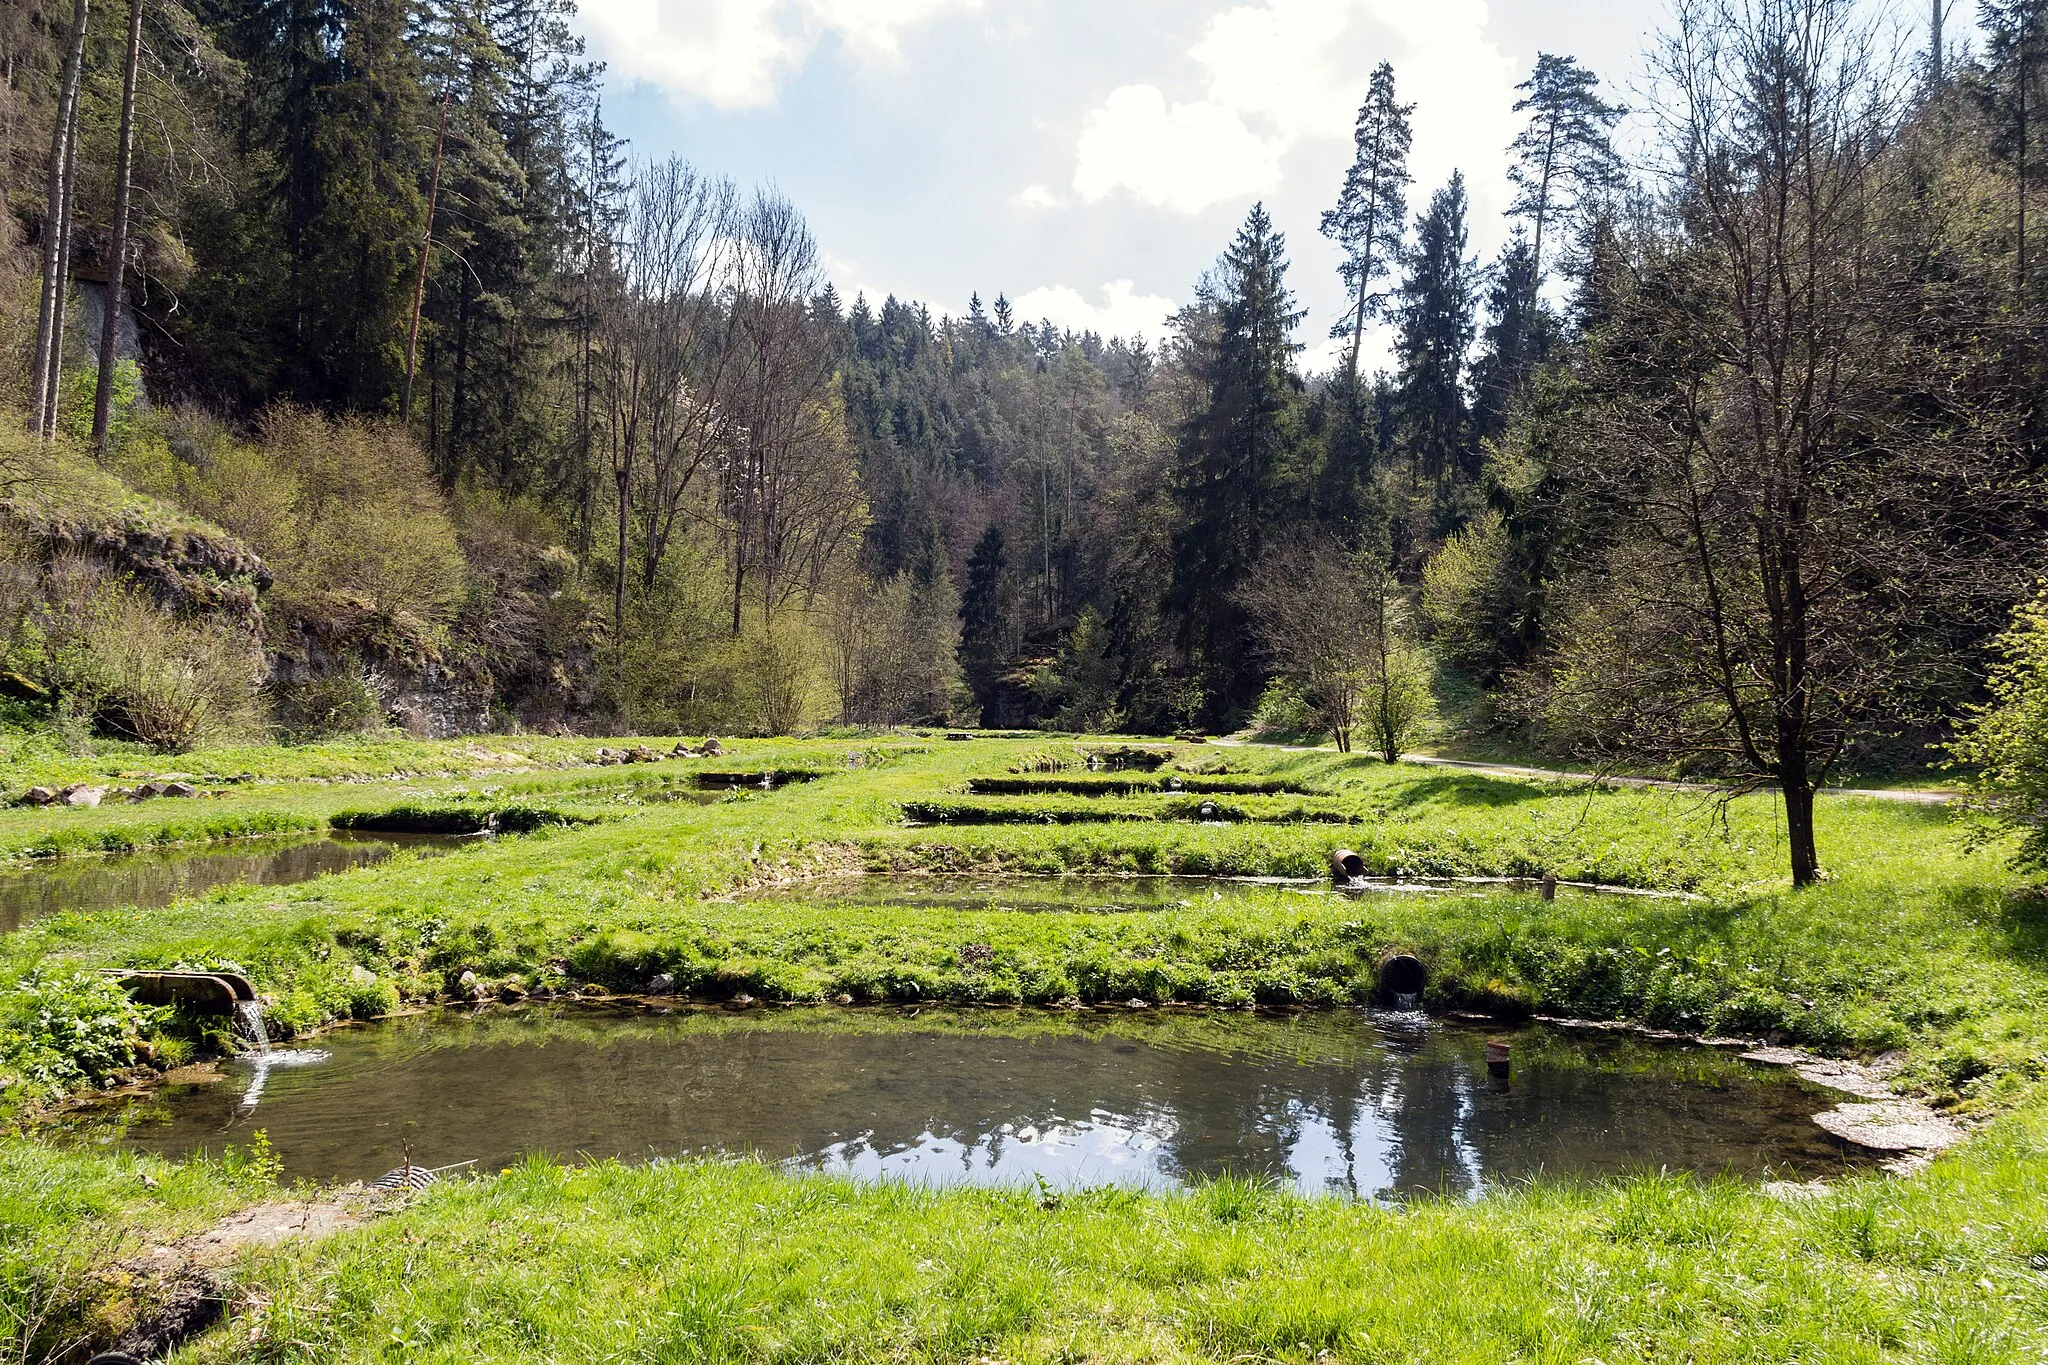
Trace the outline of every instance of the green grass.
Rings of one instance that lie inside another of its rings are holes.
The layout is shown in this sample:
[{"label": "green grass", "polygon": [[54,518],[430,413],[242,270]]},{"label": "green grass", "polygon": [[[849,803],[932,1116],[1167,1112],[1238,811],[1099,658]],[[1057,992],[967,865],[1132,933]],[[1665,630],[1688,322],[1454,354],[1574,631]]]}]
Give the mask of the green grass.
[{"label": "green grass", "polygon": [[[435,859],[407,858],[292,888],[236,888],[158,911],[59,916],[0,941],[0,1088],[16,1106],[117,1070],[119,1045],[173,1055],[206,1041],[180,1020],[49,984],[109,965],[233,965],[251,972],[285,1032],[447,996],[465,970],[491,985],[639,987],[666,971],[703,996],[1041,1004],[1073,999],[1339,1005],[1369,995],[1380,952],[1402,946],[1429,962],[1431,1007],[1573,1014],[1796,1041],[1847,1054],[1902,1050],[1907,1085],[1956,1110],[2000,1117],[1993,1130],[1910,1181],[1864,1177],[1813,1203],[1778,1204],[1751,1190],[1670,1180],[1557,1186],[1396,1212],[1308,1200],[1231,1183],[1183,1197],[1074,1193],[1050,1211],[1021,1194],[867,1189],[722,1163],[571,1172],[540,1166],[434,1195],[407,1213],[317,1248],[254,1257],[241,1268],[252,1310],[196,1346],[193,1359],[602,1359],[1196,1359],[1769,1360],[2040,1359],[2048,1288],[2048,1110],[2048,906],[2002,866],[2001,849],[1966,848],[1940,809],[1841,796],[1819,805],[1826,885],[1790,893],[1774,804],[1387,766],[1334,754],[1188,748],[1173,771],[1259,788],[1218,798],[1236,807],[1310,805],[1356,823],[1190,821],[1175,814],[1188,795],[1008,785],[1073,763],[1077,745],[1039,739],[954,744],[883,740],[745,743],[710,763],[499,773],[460,756],[514,740],[361,751],[349,782],[287,781],[281,774],[342,758],[269,754],[271,779],[180,810],[0,811],[0,850],[232,827],[233,821],[330,819],[348,811],[533,809],[576,820]],[[1309,898],[1270,888],[1142,915],[1014,914],[808,901],[795,878],[850,869],[1320,875],[1340,842],[1383,870],[1464,876],[1533,872],[1695,894],[1689,898]],[[9,1307],[52,1293],[65,1246],[156,1236],[198,1207],[141,1194],[101,1206],[1,1204]],[[3,1159],[58,1190],[114,1188],[143,1166],[12,1142]],[[703,769],[811,768],[827,777],[711,805],[663,799]],[[1113,822],[907,826],[903,811],[941,801],[1031,812],[1103,806]],[[195,1168],[178,1178],[230,1205],[250,1176]],[[66,1077],[59,1063],[74,1037],[101,1049]]]}]

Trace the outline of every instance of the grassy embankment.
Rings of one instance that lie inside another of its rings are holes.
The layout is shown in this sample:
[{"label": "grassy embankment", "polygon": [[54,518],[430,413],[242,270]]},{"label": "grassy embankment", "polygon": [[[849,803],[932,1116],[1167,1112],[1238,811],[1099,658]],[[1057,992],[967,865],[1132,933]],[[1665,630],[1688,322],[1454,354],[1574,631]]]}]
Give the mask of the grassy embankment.
[{"label": "grassy embankment", "polygon": [[[847,745],[753,746],[708,767],[817,766],[832,777],[717,806],[644,803],[596,788],[686,774],[704,763],[453,781],[431,799],[504,801],[509,782],[563,783],[613,819],[285,889],[241,889],[147,915],[60,916],[0,944],[0,993],[103,964],[233,963],[252,972],[288,1027],[447,993],[466,970],[496,991],[585,985],[632,991],[663,970],[702,994],[883,1000],[1341,1003],[1363,997],[1385,946],[1413,947],[1433,966],[1430,1005],[1590,1014],[1704,1031],[1778,1035],[1842,1051],[1906,1050],[1908,1083],[1961,1109],[2018,1111],[1918,1177],[1853,1181],[1822,1200],[1782,1206],[1748,1190],[1649,1180],[1612,1188],[1543,1188],[1462,1206],[1382,1212],[1229,1187],[1186,1198],[1072,1195],[1051,1211],[1020,1195],[865,1190],[720,1165],[562,1172],[538,1168],[433,1196],[407,1213],[309,1250],[253,1258],[241,1269],[254,1309],[201,1351],[230,1355],[260,1329],[270,1359],[451,1358],[479,1342],[488,1358],[595,1358],[634,1347],[650,1358],[1229,1356],[1491,1359],[1773,1358],[2039,1358],[2048,1292],[2047,1115],[2031,1097],[2048,1056],[2048,917],[1987,852],[1963,852],[1939,811],[1845,798],[1823,802],[1823,846],[1837,879],[1800,897],[1781,890],[1771,806],[1751,798],[1720,814],[1698,796],[1554,787],[1303,754],[1188,751],[1182,766],[1251,768],[1304,794],[1214,793],[1254,819],[1211,825],[1188,819],[1186,792],[971,791],[1063,744],[866,744],[861,768],[846,766]],[[1465,874],[1533,872],[1701,893],[1702,899],[1313,899],[1282,891],[1141,917],[809,906],[798,893],[729,902],[728,889],[840,866],[1315,874],[1338,842],[1386,870]],[[150,1234],[236,1197],[251,1177],[187,1171],[183,1204],[138,1182],[143,1163],[8,1146],[6,1185],[50,1192],[5,1209],[8,1302],[49,1292],[64,1246]],[[38,1036],[18,1010],[0,1018],[0,1069],[48,1077],[67,1036]],[[0,814],[0,845],[68,820],[117,822],[126,812]],[[1119,818],[1050,824],[965,821],[1106,804]],[[352,806],[418,802],[418,786],[356,785]],[[1266,803],[1306,805],[1343,825],[1257,820]],[[944,802],[955,824],[904,828],[903,803]],[[71,1024],[90,1037],[103,1001],[78,1004]],[[296,798],[253,786],[213,805]]]}]

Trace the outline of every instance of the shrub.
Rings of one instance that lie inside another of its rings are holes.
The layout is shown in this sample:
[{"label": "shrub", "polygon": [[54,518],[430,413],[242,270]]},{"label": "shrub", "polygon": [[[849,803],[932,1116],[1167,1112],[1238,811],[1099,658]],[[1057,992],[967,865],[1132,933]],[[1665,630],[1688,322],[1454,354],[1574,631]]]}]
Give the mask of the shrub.
[{"label": "shrub", "polygon": [[275,684],[269,688],[273,719],[286,741],[300,743],[377,729],[384,723],[384,713],[369,672],[360,665],[298,683]]},{"label": "shrub", "polygon": [[64,714],[89,717],[101,731],[182,753],[206,740],[241,732],[253,725],[263,660],[255,640],[213,623],[189,620],[162,610],[141,591],[84,559],[61,559],[33,573],[8,575],[7,582],[29,585],[21,608],[0,621],[0,659],[59,694]]},{"label": "shrub", "polygon": [[172,445],[194,462],[186,480],[186,499],[199,511],[249,543],[276,574],[276,598],[316,619],[327,599],[337,596],[368,601],[382,616],[410,616],[437,628],[451,621],[466,592],[465,567],[447,505],[418,446],[396,424],[346,417],[337,419],[282,405],[263,415],[254,445],[238,443],[189,416]]},{"label": "shrub", "polygon": [[1986,683],[1992,700],[1970,712],[1950,750],[1958,761],[1979,768],[1970,805],[1995,828],[2020,834],[2015,864],[2035,872],[2048,871],[2048,590],[2016,609],[2009,630],[1996,642],[2000,658]]},{"label": "shrub", "polygon": [[97,1084],[136,1062],[138,1033],[145,1019],[141,1011],[116,985],[102,977],[81,973],[47,975],[36,971],[0,991],[0,1059],[36,1092],[49,1094]]},{"label": "shrub", "polygon": [[1316,711],[1285,678],[1275,677],[1268,682],[1262,694],[1253,718],[1252,727],[1259,735],[1291,738],[1319,734],[1323,729]]}]

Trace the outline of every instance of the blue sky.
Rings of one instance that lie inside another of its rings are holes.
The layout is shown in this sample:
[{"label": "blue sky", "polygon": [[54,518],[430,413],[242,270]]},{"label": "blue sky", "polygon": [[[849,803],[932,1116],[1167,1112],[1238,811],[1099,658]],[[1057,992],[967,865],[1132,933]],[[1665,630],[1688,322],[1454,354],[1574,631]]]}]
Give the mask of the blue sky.
[{"label": "blue sky", "polygon": [[1264,200],[1290,242],[1293,287],[1310,314],[1299,338],[1317,348],[1343,303],[1333,252],[1315,230],[1350,158],[1349,126],[1376,62],[1393,61],[1402,99],[1417,103],[1414,206],[1459,167],[1473,192],[1473,246],[1489,258],[1507,235],[1503,147],[1515,131],[1514,90],[1542,50],[1575,54],[1604,78],[1613,98],[1640,103],[1644,49],[1666,15],[1665,0],[726,0],[584,0],[581,23],[594,55],[608,63],[606,117],[643,158],[674,153],[743,182],[773,181],[806,211],[840,291],[923,299],[939,311],[964,312],[971,292],[1008,294],[1023,315],[1116,334],[1151,333],[1184,300],[1255,201]]}]

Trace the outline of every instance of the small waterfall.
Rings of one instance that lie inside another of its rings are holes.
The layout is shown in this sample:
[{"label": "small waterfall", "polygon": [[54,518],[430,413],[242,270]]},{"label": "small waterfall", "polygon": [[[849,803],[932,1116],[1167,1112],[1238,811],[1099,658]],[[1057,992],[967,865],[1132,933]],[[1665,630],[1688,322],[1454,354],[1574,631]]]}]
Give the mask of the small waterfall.
[{"label": "small waterfall", "polygon": [[255,1000],[237,1002],[236,1016],[244,1031],[254,1044],[254,1049],[260,1057],[267,1058],[272,1050],[262,1016],[260,1002]]},{"label": "small waterfall", "polygon": [[251,1000],[237,1003],[236,1016],[244,1031],[253,1041],[256,1056],[255,1073],[240,1102],[240,1107],[244,1112],[254,1109],[260,1101],[266,1085],[270,1066],[271,1048],[262,1016],[260,1000]]},{"label": "small waterfall", "polygon": [[1392,997],[1395,1009],[1401,1012],[1413,1012],[1419,1007],[1419,993],[1409,992],[1393,992]]}]

